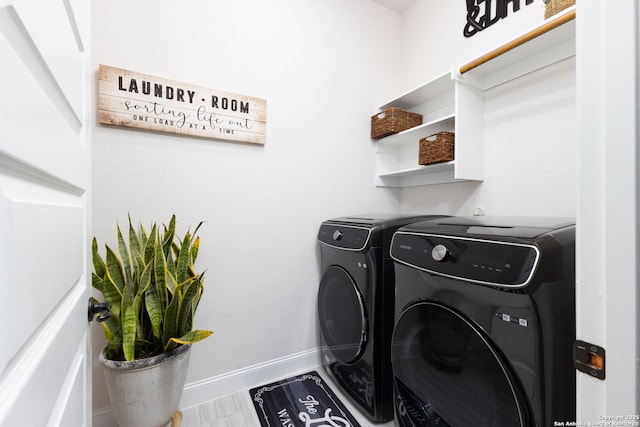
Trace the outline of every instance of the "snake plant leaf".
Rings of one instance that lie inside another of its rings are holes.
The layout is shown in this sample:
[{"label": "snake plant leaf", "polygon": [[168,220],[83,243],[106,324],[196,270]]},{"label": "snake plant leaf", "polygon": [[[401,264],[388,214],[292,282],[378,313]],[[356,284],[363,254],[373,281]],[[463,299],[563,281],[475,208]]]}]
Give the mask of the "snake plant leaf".
[{"label": "snake plant leaf", "polygon": [[125,286],[125,280],[121,262],[118,257],[109,246],[106,246],[106,265],[107,269],[106,271],[107,275],[112,281],[122,295]]},{"label": "snake plant leaf", "polygon": [[[144,300],[146,309],[145,292],[150,288],[152,272],[152,267],[150,262],[140,276],[140,281],[139,286],[136,297],[140,299],[139,306]],[[148,325],[151,320],[147,320],[144,316],[139,313],[137,319],[137,340],[145,340],[148,334]],[[138,307],[138,312],[140,311],[140,307]],[[153,325],[152,327],[152,334],[153,332]]]},{"label": "snake plant leaf", "polygon": [[106,323],[106,321],[100,323],[103,328],[104,335],[107,342],[109,342],[113,341],[116,336],[115,335],[115,334],[110,327]]},{"label": "snake plant leaf", "polygon": [[117,233],[118,247],[118,251],[123,264],[124,269],[124,273],[127,279],[130,280],[132,279],[131,259],[130,254],[121,231],[119,225],[116,225]]},{"label": "snake plant leaf", "polygon": [[193,319],[195,315],[197,307],[199,303],[203,290],[202,282],[203,280],[202,276],[199,276],[197,279],[199,283],[197,287],[197,291],[191,303],[189,308],[190,312],[190,316],[186,316],[186,322],[184,326],[184,331],[190,331],[193,327]]},{"label": "snake plant leaf", "polygon": [[95,236],[92,240],[92,257],[95,273],[97,275],[102,278],[104,278],[106,271],[106,267],[104,262],[98,251],[98,244]]},{"label": "snake plant leaf", "polygon": [[135,341],[136,335],[137,313],[135,306],[136,289],[133,280],[129,279],[124,284],[121,303],[122,323],[122,330],[123,350],[126,361],[130,354],[135,354]]},{"label": "snake plant leaf", "polygon": [[197,308],[204,290],[203,284],[204,280],[204,276],[205,272],[202,272],[198,277],[199,284],[198,288],[198,292],[194,299],[192,303],[194,313],[195,312]]},{"label": "snake plant leaf", "polygon": [[92,287],[98,290],[103,293],[104,293],[103,288],[104,290],[104,279],[96,274],[95,272],[92,272]]},{"label": "snake plant leaf", "polygon": [[180,251],[180,245],[176,244],[178,243],[173,242],[171,246],[172,248],[172,252],[175,257],[177,257]]},{"label": "snake plant leaf", "polygon": [[154,286],[149,286],[145,292],[145,305],[151,324],[153,337],[157,340],[161,340],[161,335],[163,315],[163,311],[160,304],[157,288]]},{"label": "snake plant leaf", "polygon": [[202,220],[201,222],[199,222],[197,226],[195,228],[192,234],[195,235],[197,234],[198,229],[202,226],[203,222]]},{"label": "snake plant leaf", "polygon": [[142,271],[145,269],[146,265],[140,251],[136,249],[131,249],[132,259],[133,257],[133,263],[132,268],[133,266],[134,271]]},{"label": "snake plant leaf", "polygon": [[122,353],[122,340],[120,339],[115,339],[107,341],[107,357],[112,360],[117,360]]},{"label": "snake plant leaf", "polygon": [[148,316],[143,315],[146,310],[146,304],[144,309],[141,313],[141,307],[144,302],[145,292],[150,284],[151,269],[146,273],[143,271],[137,292],[134,302],[136,306],[136,340],[142,342],[147,341],[149,324]]},{"label": "snake plant leaf", "polygon": [[175,236],[176,222],[176,217],[174,213],[171,218],[168,227],[165,227],[165,231],[162,244],[164,253],[166,258],[170,254]]},{"label": "snake plant leaf", "polygon": [[127,306],[122,321],[122,345],[125,358],[126,361],[131,361],[135,360],[136,327],[138,319],[138,313],[141,301],[141,296],[137,295],[132,302],[132,303]]},{"label": "snake plant leaf", "polygon": [[193,242],[193,244],[191,250],[191,262],[192,266],[194,264],[197,257],[199,251],[200,237],[198,236]]},{"label": "snake plant leaf", "polygon": [[125,290],[125,283],[121,264],[115,253],[106,245],[107,253],[106,260],[106,272],[103,284],[103,295],[106,301],[112,304],[111,311],[119,316],[121,311],[122,301]]},{"label": "snake plant leaf", "polygon": [[140,277],[140,285],[137,294],[139,295],[144,294],[149,287],[150,287],[153,270],[151,263],[150,263],[145,266]]},{"label": "snake plant leaf", "polygon": [[[155,247],[157,235],[156,226],[157,225],[153,224],[152,229],[144,246],[143,253],[143,257],[145,264],[149,262],[155,255]],[[142,225],[141,228],[142,230]]]},{"label": "snake plant leaf", "polygon": [[166,349],[170,339],[176,335],[177,325],[177,317],[179,309],[180,304],[179,289],[175,289],[174,296],[169,304],[166,309],[164,314],[163,331],[163,341],[165,349]]},{"label": "snake plant leaf", "polygon": [[189,275],[188,269],[190,261],[190,255],[191,237],[188,232],[183,239],[180,251],[177,260],[176,278],[178,283],[182,283],[188,279]]},{"label": "snake plant leaf", "polygon": [[122,310],[125,310],[132,302],[137,293],[135,287],[134,283],[130,280],[125,283],[122,294]]},{"label": "snake plant leaf", "polygon": [[191,328],[186,326],[192,324],[192,319],[193,315],[192,308],[192,303],[198,292],[198,288],[200,284],[198,278],[191,278],[181,285],[182,293],[179,304],[179,310],[178,308],[176,330],[174,335],[181,336],[187,333]]},{"label": "snake plant leaf", "polygon": [[166,256],[167,260],[167,268],[169,273],[175,278],[176,276],[176,262],[173,257],[173,252],[171,249],[167,254]]},{"label": "snake plant leaf", "polygon": [[[98,278],[95,272],[92,276],[93,285],[102,293],[105,301],[111,303],[111,309],[112,317],[115,316],[119,318],[120,314],[120,310],[122,297],[121,293],[115,284],[107,276],[106,280]],[[101,285],[101,288],[96,287]]]},{"label": "snake plant leaf", "polygon": [[[150,236],[148,243],[152,241],[154,242],[154,256],[153,260],[154,266],[154,275],[157,292],[158,300],[160,304],[160,308],[164,312],[168,303],[167,288],[167,262],[161,244],[157,239]],[[153,228],[155,229],[155,224]]]},{"label": "snake plant leaf", "polygon": [[120,342],[122,341],[122,332],[120,318],[112,313],[111,317],[104,321],[100,323],[103,328],[104,333],[106,341],[109,342],[116,340]]},{"label": "snake plant leaf", "polygon": [[[195,271],[194,265],[199,251],[200,239],[198,235],[193,241],[192,239],[192,245],[190,249],[189,275],[193,277],[197,275]],[[196,227],[192,236],[196,236],[197,231],[204,222],[200,222]]]},{"label": "snake plant leaf", "polygon": [[129,219],[129,246],[132,252],[136,252],[141,253],[141,247],[143,247],[139,237],[138,236],[132,224],[131,218],[129,214],[128,221]]},{"label": "snake plant leaf", "polygon": [[166,287],[169,294],[168,295],[172,296],[176,293],[175,292],[177,286],[177,282],[174,273],[173,275],[169,269],[167,269],[165,278],[166,282]]},{"label": "snake plant leaf", "polygon": [[205,339],[213,334],[213,332],[208,330],[193,330],[178,338],[172,338],[169,340],[178,344],[192,344]]},{"label": "snake plant leaf", "polygon": [[148,240],[148,236],[146,231],[141,222],[139,225],[139,234],[140,246],[141,248],[145,248]]}]

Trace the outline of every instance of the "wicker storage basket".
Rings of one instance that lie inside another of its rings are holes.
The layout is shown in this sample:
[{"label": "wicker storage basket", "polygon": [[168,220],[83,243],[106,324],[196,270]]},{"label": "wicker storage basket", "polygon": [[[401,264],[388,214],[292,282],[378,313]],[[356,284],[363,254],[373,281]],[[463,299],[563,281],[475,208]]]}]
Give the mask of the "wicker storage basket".
[{"label": "wicker storage basket", "polygon": [[575,0],[549,0],[547,4],[545,9],[544,18],[547,19],[552,16],[571,6],[575,5]]},{"label": "wicker storage basket", "polygon": [[455,135],[451,132],[440,132],[433,135],[420,139],[419,148],[419,165],[427,165],[454,160],[454,143]]},{"label": "wicker storage basket", "polygon": [[371,117],[371,139],[379,139],[422,124],[422,115],[408,111],[406,111],[396,107],[391,107]]}]

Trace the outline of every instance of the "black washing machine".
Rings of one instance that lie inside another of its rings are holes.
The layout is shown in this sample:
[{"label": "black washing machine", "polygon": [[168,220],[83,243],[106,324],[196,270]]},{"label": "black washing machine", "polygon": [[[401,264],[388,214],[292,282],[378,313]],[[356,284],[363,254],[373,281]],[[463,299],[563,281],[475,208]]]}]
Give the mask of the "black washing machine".
[{"label": "black washing machine", "polygon": [[321,278],[318,294],[318,313],[321,330],[322,363],[328,373],[368,418],[375,422],[382,422],[393,418],[393,408],[390,361],[390,343],[393,326],[394,306],[394,283],[393,262],[389,256],[389,248],[393,234],[398,228],[409,223],[437,217],[433,216],[370,215],[338,218],[323,222],[318,233],[321,255]]},{"label": "black washing machine", "polygon": [[417,223],[403,227],[394,235],[390,253],[396,264],[396,317],[391,347],[396,425],[402,426],[465,427],[545,427],[575,419],[575,372],[572,360],[572,348],[575,338],[575,228],[573,219],[541,218],[458,217]]}]

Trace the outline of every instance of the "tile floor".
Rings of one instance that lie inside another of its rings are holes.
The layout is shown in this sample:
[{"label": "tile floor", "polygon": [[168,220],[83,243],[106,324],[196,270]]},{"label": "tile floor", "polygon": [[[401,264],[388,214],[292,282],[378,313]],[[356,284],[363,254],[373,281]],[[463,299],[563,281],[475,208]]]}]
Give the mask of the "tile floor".
[{"label": "tile floor", "polygon": [[[249,390],[245,390],[240,392],[204,403],[193,407],[182,409],[182,422],[181,427],[261,427],[250,397]],[[393,427],[393,421],[382,424],[373,424],[364,417],[341,391],[341,390],[328,376],[321,367],[314,369],[320,374],[330,387],[338,396],[362,427]],[[299,374],[295,373],[290,376]],[[277,378],[272,381],[281,379]]]}]

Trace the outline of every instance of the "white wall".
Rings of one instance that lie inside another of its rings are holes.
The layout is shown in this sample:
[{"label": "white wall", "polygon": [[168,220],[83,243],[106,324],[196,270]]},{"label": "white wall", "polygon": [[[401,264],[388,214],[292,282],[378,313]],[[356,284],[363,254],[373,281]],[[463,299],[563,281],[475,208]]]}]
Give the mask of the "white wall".
[{"label": "white wall", "polygon": [[[101,0],[93,2],[93,64],[104,64],[217,89],[267,99],[267,144],[262,146],[180,137],[99,125],[93,129],[94,233],[101,242],[115,240],[115,221],[126,224],[128,212],[136,222],[167,221],[175,211],[180,231],[202,220],[199,266],[208,270],[204,296],[196,319],[197,326],[214,330],[214,335],[193,348],[187,384],[284,356],[318,347],[315,295],[319,281],[316,235],[319,224],[327,218],[358,213],[399,210],[398,192],[373,187],[373,154],[368,121],[374,109],[376,88],[391,80],[399,55],[395,48],[401,22],[399,15],[371,1],[313,0],[233,0],[198,0],[187,3],[164,0]],[[94,366],[94,409],[109,406],[100,369]],[[104,344],[100,329],[94,328],[94,356]]]},{"label": "white wall", "polygon": [[[93,69],[100,63],[207,87],[267,99],[267,145],[259,146],[174,136],[94,125],[93,227],[98,240],[114,242],[114,222],[126,223],[127,212],[137,221],[166,221],[175,211],[181,230],[204,219],[199,266],[209,269],[205,293],[197,318],[197,326],[214,329],[214,337],[194,346],[187,382],[191,384],[268,361],[316,348],[318,340],[314,297],[319,279],[316,233],[321,220],[346,214],[387,211],[432,212],[468,215],[477,205],[490,214],[575,215],[575,88],[573,64],[570,60],[492,90],[486,99],[486,175],[484,183],[461,183],[397,190],[374,187],[373,146],[369,138],[369,119],[377,105],[489,50],[522,30],[542,22],[541,0],[468,40],[461,37],[466,13],[463,2],[420,0],[402,16],[368,0],[233,0],[195,0],[187,4],[165,0],[98,0],[93,2]],[[94,409],[109,405],[100,370],[94,368]],[[94,355],[103,347],[100,329],[94,331]]]},{"label": "white wall", "polygon": [[[485,93],[484,129],[485,153],[484,161],[485,179],[480,183],[460,183],[408,188],[401,191],[401,211],[406,212],[420,212],[447,209],[458,215],[470,215],[475,207],[480,207],[488,215],[576,216],[577,125],[575,79],[575,58],[571,58],[492,89]],[[466,6],[464,1],[446,2],[434,0],[420,0],[403,15],[403,86],[395,95],[389,94],[386,99],[390,99],[448,71],[453,67],[463,65],[543,23],[544,4],[539,0],[525,7],[525,0],[520,0],[520,9],[470,38],[463,37],[463,29],[466,22]]]}]

